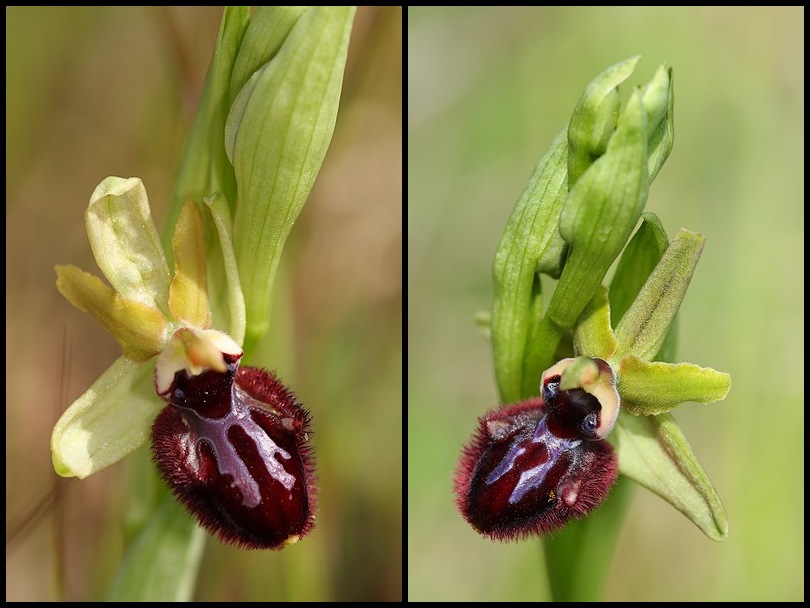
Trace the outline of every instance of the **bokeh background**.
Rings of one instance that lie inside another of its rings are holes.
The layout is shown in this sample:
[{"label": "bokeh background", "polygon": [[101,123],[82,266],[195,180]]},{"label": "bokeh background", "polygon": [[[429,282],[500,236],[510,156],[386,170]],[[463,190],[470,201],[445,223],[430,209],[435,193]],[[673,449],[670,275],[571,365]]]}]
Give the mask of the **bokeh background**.
[{"label": "bokeh background", "polygon": [[[50,466],[49,433],[58,416],[118,355],[117,344],[89,317],[72,308],[55,290],[54,264],[73,263],[88,270],[96,268],[84,233],[83,212],[96,185],[107,175],[142,177],[159,227],[163,226],[167,202],[219,28],[222,7],[82,8],[6,8],[6,403],[6,600],[92,600],[102,598],[123,555],[125,522],[133,491],[126,461],[84,481],[61,483]],[[208,540],[195,599],[215,601],[302,599],[317,600],[399,600],[402,596],[402,8],[362,7],[355,19],[335,136],[317,183],[290,237],[279,277],[272,328],[259,361],[279,372],[313,414],[321,492],[318,524],[311,537],[281,552],[246,552]]]},{"label": "bokeh background", "polygon": [[474,314],[492,307],[491,264],[502,229],[538,159],[567,120],[585,85],[607,66],[638,53],[643,57],[628,85],[646,84],[661,62],[675,66],[675,142],[672,154],[651,188],[647,209],[659,214],[671,238],[681,226],[706,234],[708,242],[681,310],[679,358],[732,373],[732,389],[726,401],[711,405],[686,404],[673,411],[724,502],[731,528],[727,541],[715,544],[671,506],[645,490],[638,489],[621,535],[605,591],[605,600],[804,600],[804,267],[803,258],[804,8],[633,8],[474,7],[408,9],[408,367],[408,592],[410,600],[531,600],[547,598],[541,547],[537,541],[503,544],[483,540],[463,522],[453,506],[452,477],[459,450],[474,428],[476,418],[497,403],[490,346],[473,324]]}]

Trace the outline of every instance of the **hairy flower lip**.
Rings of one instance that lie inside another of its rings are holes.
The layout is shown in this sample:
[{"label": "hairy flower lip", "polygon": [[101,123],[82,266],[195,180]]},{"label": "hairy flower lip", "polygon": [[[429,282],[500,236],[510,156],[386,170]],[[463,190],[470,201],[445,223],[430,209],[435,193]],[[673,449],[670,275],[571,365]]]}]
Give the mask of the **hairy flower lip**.
[{"label": "hairy flower lip", "polygon": [[238,366],[244,352],[228,335],[218,331],[184,327],[175,332],[168,346],[158,358],[154,374],[156,391],[168,404],[154,422],[151,433],[153,458],[161,476],[178,499],[204,527],[227,543],[235,543],[247,548],[277,549],[293,543],[311,530],[314,520],[314,463],[309,441],[309,415],[275,375],[255,368]]},{"label": "hairy flower lip", "polygon": [[153,458],[162,477],[179,500],[204,527],[223,541],[248,548],[279,549],[298,540],[312,529],[314,522],[315,479],[313,454],[309,441],[309,414],[274,374],[256,368],[238,367],[238,360],[233,359],[225,373],[209,370],[190,378],[185,370],[179,371],[166,398],[169,403],[152,426]]},{"label": "hairy flower lip", "polygon": [[618,415],[619,401],[613,371],[604,360],[581,356],[561,360],[542,374],[541,396],[490,411],[481,418],[472,439],[464,448],[458,464],[455,480],[456,503],[462,515],[475,530],[494,539],[510,540],[548,532],[562,527],[569,521],[589,513],[605,499],[617,476],[618,463],[612,447],[604,439],[612,428]]},{"label": "hairy flower lip", "polygon": [[455,479],[456,504],[466,521],[479,533],[494,540],[513,540],[547,533],[562,527],[571,520],[586,515],[605,499],[617,475],[616,457],[608,442],[555,438],[544,423],[548,407],[540,396],[525,401],[493,410],[482,416],[470,442],[465,445],[458,463]]}]

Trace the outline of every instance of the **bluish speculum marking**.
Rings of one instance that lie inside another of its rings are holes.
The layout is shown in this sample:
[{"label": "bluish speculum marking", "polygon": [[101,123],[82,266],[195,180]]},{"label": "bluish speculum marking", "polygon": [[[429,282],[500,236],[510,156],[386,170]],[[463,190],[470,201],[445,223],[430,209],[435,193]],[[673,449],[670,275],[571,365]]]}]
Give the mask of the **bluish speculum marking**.
[{"label": "bluish speculum marking", "polygon": [[287,472],[278,457],[288,460],[292,457],[287,451],[281,448],[268,436],[267,432],[250,417],[250,407],[262,407],[259,403],[234,384],[233,390],[232,408],[221,418],[206,418],[190,407],[175,406],[182,411],[185,420],[192,432],[187,439],[195,445],[189,446],[188,457],[189,466],[196,472],[200,471],[198,452],[201,443],[206,442],[213,451],[220,475],[230,475],[232,479],[231,486],[236,486],[241,492],[243,505],[252,508],[257,507],[262,501],[259,485],[229,438],[228,431],[233,427],[241,427],[254,444],[261,455],[260,461],[266,465],[268,473],[290,492],[295,483],[295,477]]},{"label": "bluish speculum marking", "polygon": [[490,472],[485,482],[488,486],[494,483],[505,474],[514,468],[518,458],[526,453],[529,448],[534,447],[533,452],[542,451],[541,462],[534,466],[522,472],[508,500],[510,504],[518,503],[528,491],[539,486],[544,482],[546,474],[558,460],[560,455],[566,451],[576,447],[580,444],[582,440],[570,440],[557,437],[548,430],[545,416],[539,423],[531,439],[517,442],[512,447],[497,467]]}]

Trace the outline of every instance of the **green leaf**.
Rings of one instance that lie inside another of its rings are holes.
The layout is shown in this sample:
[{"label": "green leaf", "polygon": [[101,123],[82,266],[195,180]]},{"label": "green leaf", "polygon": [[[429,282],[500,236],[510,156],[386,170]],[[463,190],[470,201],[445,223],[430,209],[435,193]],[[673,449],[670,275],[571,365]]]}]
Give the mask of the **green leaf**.
[{"label": "green leaf", "polygon": [[233,68],[230,87],[231,101],[235,98],[250,77],[276,55],[297,21],[310,8],[305,6],[259,6],[251,18],[241,43]]},{"label": "green leaf", "polygon": [[339,101],[350,31],[355,9],[351,7],[316,7],[310,9],[298,20],[275,57],[251,77],[236,98],[228,117],[226,146],[232,159],[239,195],[236,212],[234,246],[247,308],[246,349],[257,341],[269,327],[270,306],[275,276],[286,239],[311,189],[332,137]]},{"label": "green leaf", "polygon": [[164,243],[169,251],[174,226],[182,207],[188,199],[199,202],[205,197],[217,191],[222,192],[228,201],[236,202],[236,183],[232,167],[225,153],[225,126],[231,102],[231,81],[234,65],[250,20],[250,6],[228,6],[224,10],[217,41],[201,97],[185,147],[182,160],[176,179],[164,233]]},{"label": "green leaf", "polygon": [[153,365],[149,363],[136,363],[121,356],[94,382],[92,386],[65,411],[55,426],[51,438],[52,459],[55,471],[63,477],[75,476],[82,479],[117,462],[146,442],[154,418],[165,404],[156,396],[153,385]]},{"label": "green leaf", "polygon": [[140,532],[128,548],[122,565],[117,572],[107,596],[106,601],[143,601],[160,602],[191,601],[193,594],[197,575],[206,537],[205,533],[171,495],[167,492],[158,508],[152,514]]},{"label": "green leaf", "polygon": [[642,223],[628,244],[620,260],[610,286],[609,297],[610,301],[611,323],[615,326],[626,312],[668,247],[668,237],[659,218],[653,213],[645,211],[642,215]]},{"label": "green leaf", "polygon": [[97,187],[91,197],[85,216],[86,230],[97,264],[114,289],[123,298],[158,309],[167,314],[168,293],[171,276],[157,230],[153,221],[145,188],[139,178],[106,177]]},{"label": "green leaf", "polygon": [[730,375],[711,369],[688,363],[647,362],[629,354],[621,360],[618,374],[619,380],[618,388],[622,399],[622,407],[634,415],[652,415],[666,412],[681,403],[688,401],[706,404],[715,402],[725,398],[730,388]]},{"label": "green leaf", "polygon": [[620,472],[662,497],[685,515],[713,540],[722,541],[728,534],[728,524],[724,508],[708,476],[698,462],[678,425],[670,414],[636,417],[623,412],[609,440],[617,449]]},{"label": "green leaf", "polygon": [[614,132],[619,114],[621,100],[616,88],[632,74],[641,56],[637,55],[609,67],[591,81],[579,99],[570,120],[568,130],[568,187],[571,189],[592,163],[606,151],[608,143]]},{"label": "green leaf", "polygon": [[671,323],[684,297],[704,245],[705,239],[702,235],[682,229],[668,248],[632,304],[616,328],[617,350],[612,359],[612,364],[615,368],[625,355],[631,354],[645,360],[650,360],[659,350],[663,343]]},{"label": "green leaf", "polygon": [[[567,193],[566,178],[566,161],[567,145],[564,130],[557,136],[544,156],[540,159],[521,197],[513,209],[496,251],[493,269],[494,289],[494,301],[492,313],[492,338],[497,382],[502,400],[507,403],[520,400],[525,360],[534,356],[525,354],[540,340],[537,327],[529,327],[539,318],[538,303],[542,304],[538,272],[558,273],[561,268],[566,245],[559,234],[559,215]],[[539,374],[533,380],[536,384],[539,380]]]},{"label": "green leaf", "polygon": [[244,297],[241,286],[233,245],[227,201],[221,193],[216,193],[210,197],[205,198],[204,202],[208,207],[211,213],[218,236],[219,248],[222,254],[223,266],[226,279],[226,286],[229,314],[228,333],[240,346],[244,341],[246,318],[246,313]]},{"label": "green leaf", "polygon": [[569,193],[560,217],[560,234],[572,247],[546,314],[562,329],[570,329],[595,293],[611,264],[625,245],[646,203],[648,188],[646,165],[647,161],[646,112],[641,102],[640,93],[636,90],[619,119],[618,127],[608,146],[606,153],[594,162]]}]

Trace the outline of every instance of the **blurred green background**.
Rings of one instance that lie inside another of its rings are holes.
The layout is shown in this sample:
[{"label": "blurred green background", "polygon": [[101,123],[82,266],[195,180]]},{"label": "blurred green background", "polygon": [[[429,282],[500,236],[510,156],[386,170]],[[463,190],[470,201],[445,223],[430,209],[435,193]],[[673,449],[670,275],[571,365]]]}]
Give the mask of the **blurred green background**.
[{"label": "blurred green background", "polygon": [[606,600],[804,600],[803,223],[804,8],[411,8],[408,12],[408,305],[408,539],[409,599],[414,600],[530,600],[548,597],[539,542],[502,544],[483,540],[456,514],[451,481],[459,451],[475,427],[477,417],[497,403],[490,346],[473,324],[474,313],[491,308],[493,254],[508,217],[537,161],[568,118],[585,85],[605,67],[638,53],[643,57],[629,84],[645,84],[661,62],[675,67],[675,142],[672,154],[651,188],[647,209],[659,214],[671,238],[681,226],[706,234],[708,242],[681,310],[679,358],[732,373],[732,388],[727,400],[713,405],[684,404],[673,412],[725,503],[731,530],[725,543],[713,543],[675,509],[642,488],[636,492],[607,581]]},{"label": "blurred green background", "polygon": [[[120,463],[85,481],[61,482],[52,471],[48,444],[51,429],[59,414],[119,355],[115,342],[89,317],[72,308],[55,290],[54,264],[71,263],[96,271],[84,230],[83,212],[96,185],[107,175],[142,177],[158,224],[162,229],[168,198],[217,35],[223,7],[81,8],[10,8],[6,8],[6,158],[6,460],[6,600],[92,600],[102,598],[123,553],[124,525],[133,501],[127,463]],[[402,15],[400,7],[362,7],[355,19],[335,136],[314,189],[289,239],[277,288],[273,326],[258,361],[278,371],[312,413],[320,483],[318,522],[312,535],[282,552],[246,552],[208,540],[195,599],[214,601],[302,599],[321,600],[399,600],[402,596]]]}]

